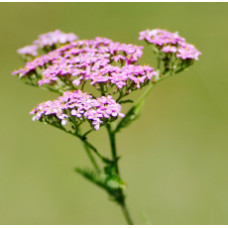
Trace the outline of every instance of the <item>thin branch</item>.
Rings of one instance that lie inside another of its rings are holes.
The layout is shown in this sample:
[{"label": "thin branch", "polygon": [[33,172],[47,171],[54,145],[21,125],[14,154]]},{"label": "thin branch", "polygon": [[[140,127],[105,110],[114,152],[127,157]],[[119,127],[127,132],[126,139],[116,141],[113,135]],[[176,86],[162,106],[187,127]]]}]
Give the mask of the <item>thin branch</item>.
[{"label": "thin branch", "polygon": [[134,223],[129,213],[128,208],[127,209],[125,202],[121,207],[123,213],[126,220],[129,226],[130,225],[134,225]]},{"label": "thin branch", "polygon": [[84,142],[83,141],[83,145],[89,157],[89,158],[97,172],[100,172],[100,169],[97,163],[96,162],[96,161],[91,153],[91,152],[86,143]]}]

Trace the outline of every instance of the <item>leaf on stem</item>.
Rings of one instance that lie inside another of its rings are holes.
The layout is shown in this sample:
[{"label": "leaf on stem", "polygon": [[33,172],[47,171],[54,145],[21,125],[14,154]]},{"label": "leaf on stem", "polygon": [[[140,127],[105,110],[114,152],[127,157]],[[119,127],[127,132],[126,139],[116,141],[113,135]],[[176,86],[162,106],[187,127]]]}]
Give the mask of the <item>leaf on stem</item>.
[{"label": "leaf on stem", "polygon": [[95,184],[104,189],[110,194],[112,195],[116,195],[116,190],[120,189],[124,189],[126,186],[126,184],[120,179],[118,175],[111,172],[94,172],[93,170],[87,169],[76,168],[75,171],[83,176]]}]

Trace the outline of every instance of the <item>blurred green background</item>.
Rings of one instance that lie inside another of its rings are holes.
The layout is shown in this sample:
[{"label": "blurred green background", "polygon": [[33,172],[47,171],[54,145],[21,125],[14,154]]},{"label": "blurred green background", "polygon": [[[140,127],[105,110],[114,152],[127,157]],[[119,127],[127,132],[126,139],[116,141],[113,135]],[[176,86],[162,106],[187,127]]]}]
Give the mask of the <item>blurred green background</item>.
[{"label": "blurred green background", "polygon": [[[41,101],[56,98],[56,94],[24,85],[16,78],[11,76],[11,72],[23,64],[16,52],[18,48],[31,43],[38,35],[58,28],[66,32],[74,32],[81,38],[92,38],[103,35],[116,41],[145,45],[137,40],[139,31],[149,28],[165,28],[171,31],[178,31],[199,49],[203,54],[198,62],[186,72],[162,82],[153,90],[147,99],[141,118],[118,135],[118,152],[122,157],[120,164],[122,177],[128,183],[127,196],[128,205],[136,224],[145,224],[150,220],[152,224],[228,224],[228,160],[227,117],[228,111],[227,102],[228,88],[227,65],[228,3],[0,3],[1,58],[0,65],[1,81],[0,86],[1,114],[0,143],[0,224],[125,224],[120,208],[108,200],[107,194],[74,172],[74,166],[85,167],[89,163],[82,146],[77,139],[53,128],[37,122],[32,122],[28,112]],[[105,155],[109,149],[108,139],[103,128],[96,134],[91,135],[91,140]],[[154,64],[153,56],[149,48],[146,48],[141,63]]]}]

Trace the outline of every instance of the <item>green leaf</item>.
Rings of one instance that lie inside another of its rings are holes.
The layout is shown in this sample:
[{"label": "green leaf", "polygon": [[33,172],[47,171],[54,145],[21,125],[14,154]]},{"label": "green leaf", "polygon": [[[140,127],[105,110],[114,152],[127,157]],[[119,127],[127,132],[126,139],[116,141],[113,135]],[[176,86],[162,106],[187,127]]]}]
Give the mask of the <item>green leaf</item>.
[{"label": "green leaf", "polygon": [[87,169],[75,168],[76,172],[80,174],[93,183],[107,191],[108,193],[112,195],[116,195],[116,190],[123,189],[127,186],[126,185],[117,175],[112,173],[113,172],[94,172],[93,170]]},{"label": "green leaf", "polygon": [[105,183],[110,187],[112,188],[119,189],[117,188],[124,189],[125,189],[126,185],[123,181],[118,175],[116,172],[115,166],[109,166],[109,165],[104,168],[104,172],[106,175]]},{"label": "green leaf", "polygon": [[140,115],[143,107],[144,101],[143,99],[141,102],[140,102],[136,105],[132,107],[121,121],[120,121],[115,130],[115,133],[119,132],[122,128],[124,128],[128,126],[134,121],[139,118]]}]

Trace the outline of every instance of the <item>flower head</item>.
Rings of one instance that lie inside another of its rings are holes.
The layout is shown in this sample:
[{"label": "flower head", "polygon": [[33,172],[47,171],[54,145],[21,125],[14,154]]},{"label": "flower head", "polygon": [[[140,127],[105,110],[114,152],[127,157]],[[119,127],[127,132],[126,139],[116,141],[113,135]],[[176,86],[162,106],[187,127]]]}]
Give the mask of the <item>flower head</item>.
[{"label": "flower head", "polygon": [[17,50],[18,53],[22,55],[28,55],[37,56],[37,52],[38,46],[36,45],[29,45],[27,46],[26,46],[22,48]]},{"label": "flower head", "polygon": [[179,57],[184,60],[187,59],[193,59],[198,60],[198,56],[201,55],[201,52],[197,50],[194,46],[195,45],[193,45],[186,43],[181,43],[180,47],[178,48],[177,57]]},{"label": "flower head", "polygon": [[184,38],[179,36],[180,35],[176,32],[177,33],[172,33],[165,30],[157,29],[153,29],[155,30],[147,30],[140,32],[139,36],[139,40],[145,40],[149,43],[151,43],[155,45],[158,49],[165,53],[175,53],[177,58],[179,58],[183,60],[189,59],[193,59],[198,60],[198,56],[202,54],[201,52],[197,50],[194,46],[186,42]]},{"label": "flower head", "polygon": [[36,57],[38,54],[38,49],[42,49],[46,51],[46,48],[51,47],[53,48],[51,49],[55,49],[54,45],[60,44],[64,44],[69,43],[73,41],[78,40],[78,37],[73,33],[64,33],[59,30],[55,30],[54,32],[50,32],[45,34],[39,35],[38,39],[34,41],[32,45],[29,45],[22,48],[18,49],[18,53],[25,56],[30,55],[28,56]]},{"label": "flower head", "polygon": [[[92,40],[81,40],[73,41],[67,44],[38,57],[31,61],[26,63],[25,67],[13,72],[21,77],[29,78],[31,74],[37,75],[36,85],[40,86],[44,85],[52,87],[61,88],[61,90],[76,89],[80,86],[85,84],[87,81],[98,90],[103,89],[100,87],[105,86],[107,90],[114,87],[116,91],[123,89],[130,91],[137,89],[147,84],[156,73],[152,67],[136,65],[136,63],[141,56],[143,47],[136,46],[131,44],[126,44],[112,41],[106,38],[97,37]],[[47,43],[42,41],[43,46],[59,39],[53,37],[63,36],[60,32],[55,32],[40,36],[40,41],[47,37]]]},{"label": "flower head", "polygon": [[59,30],[55,30],[54,32],[51,32],[44,34],[39,35],[38,39],[33,42],[35,44],[39,46],[39,47],[52,46],[57,43],[64,44],[68,42],[71,42],[78,39],[78,37],[73,33],[64,33]]},{"label": "flower head", "polygon": [[105,96],[95,99],[90,95],[81,91],[82,90],[78,90],[73,92],[66,92],[55,100],[53,101],[47,101],[40,104],[29,113],[34,115],[33,120],[42,120],[48,123],[59,122],[64,125],[68,122],[70,122],[77,125],[86,120],[97,130],[99,129],[101,124],[105,121],[107,122],[115,119],[119,116],[124,118],[124,114],[121,113],[121,105],[116,102],[110,95],[106,97]]}]

